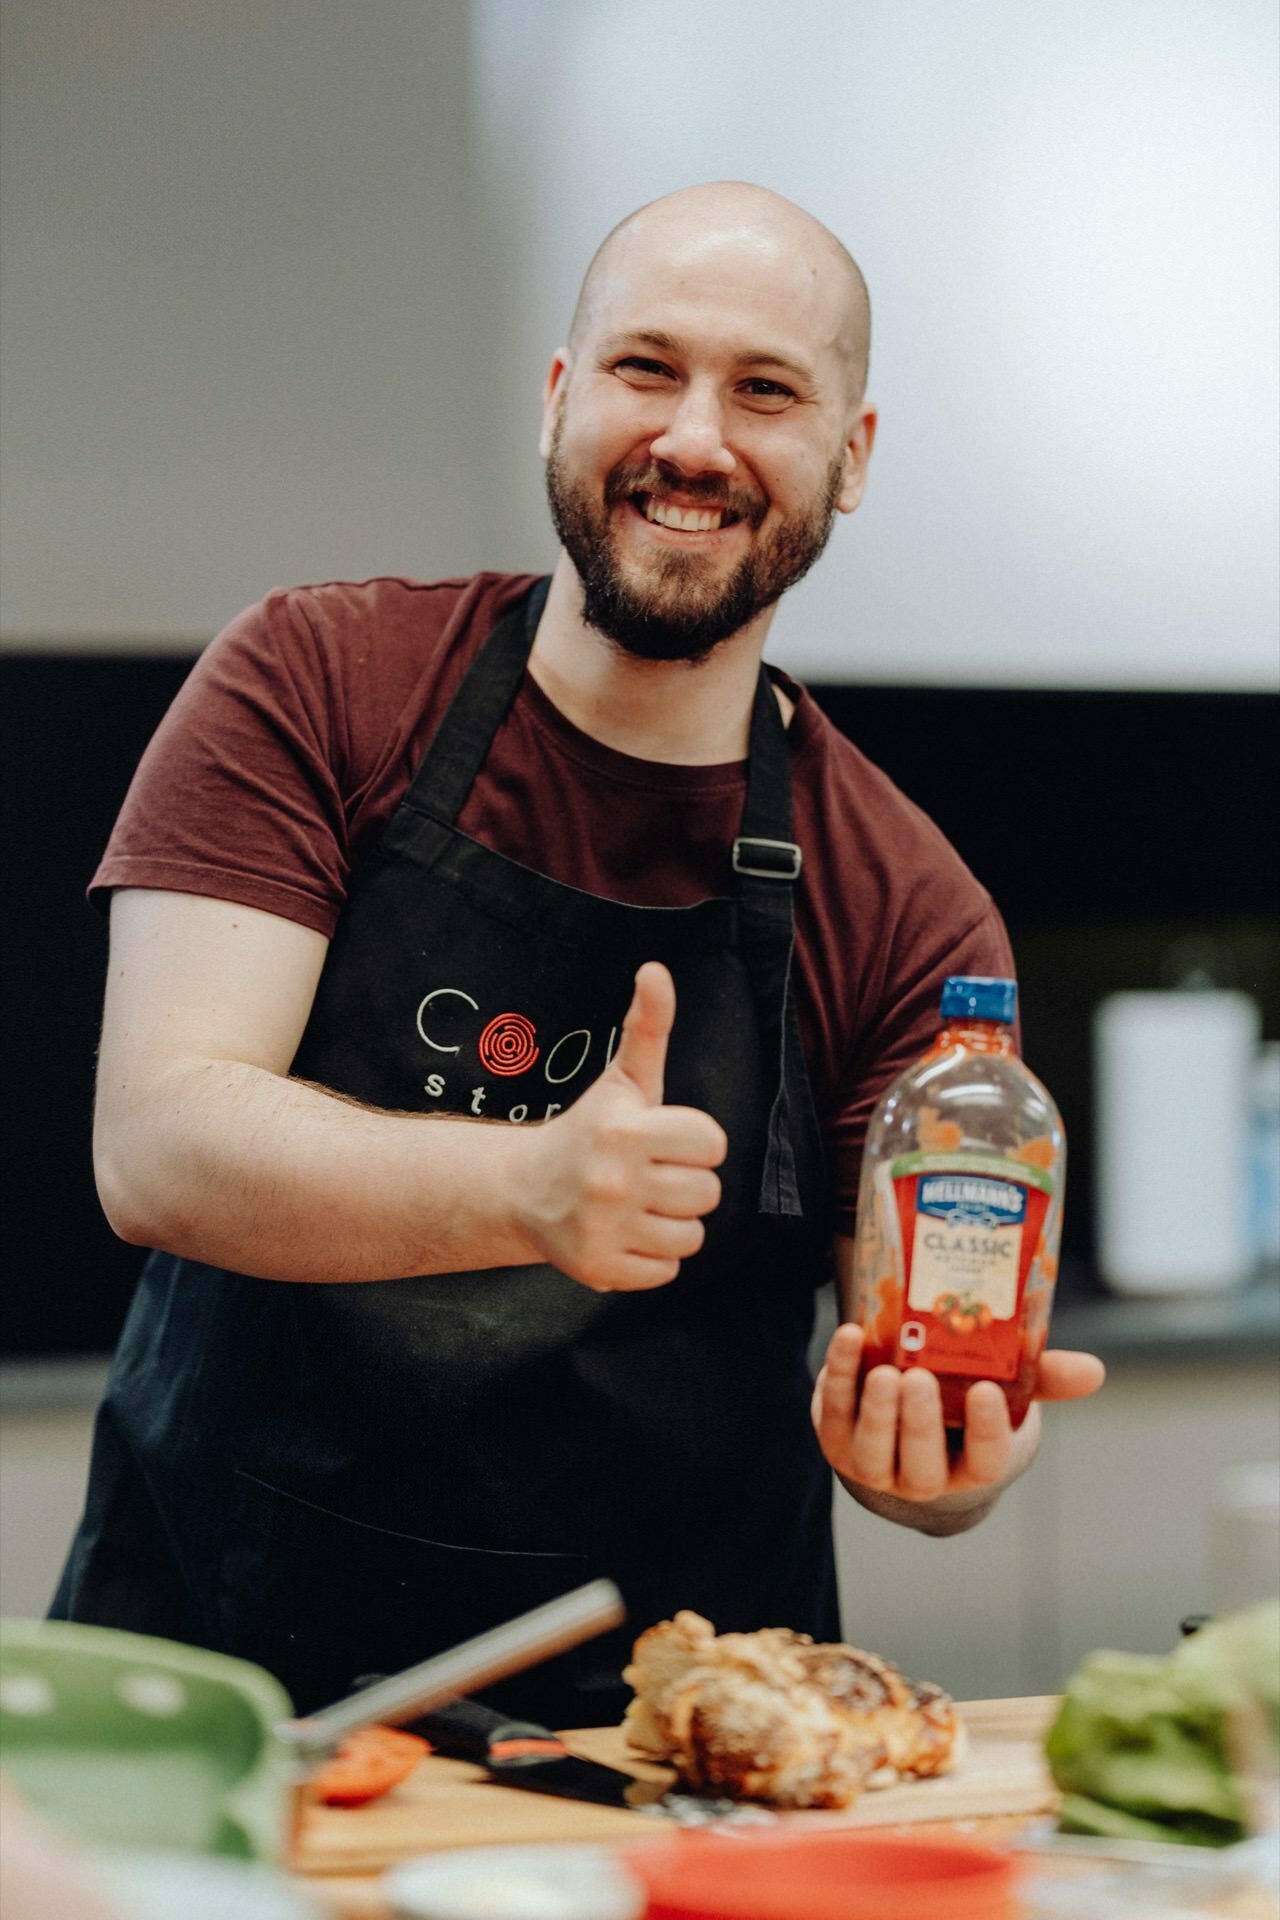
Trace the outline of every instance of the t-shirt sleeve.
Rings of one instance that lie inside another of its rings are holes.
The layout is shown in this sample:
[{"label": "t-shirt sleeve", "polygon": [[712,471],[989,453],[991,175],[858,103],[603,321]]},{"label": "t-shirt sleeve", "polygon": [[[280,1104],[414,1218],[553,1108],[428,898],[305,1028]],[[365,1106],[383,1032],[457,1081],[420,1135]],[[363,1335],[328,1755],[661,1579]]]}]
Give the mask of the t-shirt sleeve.
[{"label": "t-shirt sleeve", "polygon": [[936,948],[926,949],[921,966],[899,982],[876,1022],[862,1035],[842,1080],[825,1129],[834,1180],[835,1231],[852,1234],[855,1224],[858,1181],[868,1125],[875,1106],[893,1079],[927,1050],[938,1030],[941,987],[951,973],[1014,979],[1014,963],[1008,935],[998,909],[988,899],[986,908],[975,921]]},{"label": "t-shirt sleeve", "polygon": [[90,899],[103,908],[115,888],[140,887],[202,894],[274,913],[331,936],[345,894],[350,862],[344,792],[348,777],[344,713],[334,662],[325,657],[301,595],[279,592],[239,616],[201,655],[145,751],[90,888]]}]

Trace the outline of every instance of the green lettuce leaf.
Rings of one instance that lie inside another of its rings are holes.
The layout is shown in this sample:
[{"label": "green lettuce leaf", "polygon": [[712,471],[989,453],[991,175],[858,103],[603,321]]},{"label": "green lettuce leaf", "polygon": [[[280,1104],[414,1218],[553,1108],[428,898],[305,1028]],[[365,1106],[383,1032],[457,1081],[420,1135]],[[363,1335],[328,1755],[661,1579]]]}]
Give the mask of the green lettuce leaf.
[{"label": "green lettuce leaf", "polygon": [[1088,1656],[1071,1678],[1045,1744],[1052,1775],[1064,1795],[1062,1821],[1076,1831],[1223,1846],[1247,1833],[1246,1775],[1251,1768],[1274,1769],[1280,1746],[1280,1603],[1269,1603],[1211,1622],[1165,1657],[1102,1652]]}]

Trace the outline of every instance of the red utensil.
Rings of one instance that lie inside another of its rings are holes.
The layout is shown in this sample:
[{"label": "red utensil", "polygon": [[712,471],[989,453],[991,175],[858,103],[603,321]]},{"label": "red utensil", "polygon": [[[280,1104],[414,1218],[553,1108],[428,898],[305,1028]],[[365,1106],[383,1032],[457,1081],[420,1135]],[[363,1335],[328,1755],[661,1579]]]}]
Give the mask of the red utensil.
[{"label": "red utensil", "polygon": [[880,1836],[851,1831],[825,1834],[793,1833],[686,1834],[667,1844],[628,1849],[625,1862],[649,1893],[644,1920],[1015,1920],[1014,1889],[1018,1868],[1011,1859],[990,1849],[958,1840]]}]

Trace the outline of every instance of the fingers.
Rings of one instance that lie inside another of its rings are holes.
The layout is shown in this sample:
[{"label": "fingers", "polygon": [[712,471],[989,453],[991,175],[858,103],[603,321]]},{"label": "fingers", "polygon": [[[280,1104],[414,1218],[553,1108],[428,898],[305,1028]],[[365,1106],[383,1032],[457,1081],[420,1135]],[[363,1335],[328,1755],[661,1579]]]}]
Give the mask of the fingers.
[{"label": "fingers", "polygon": [[635,1222],[632,1245],[626,1250],[648,1257],[679,1261],[690,1257],[700,1249],[705,1239],[705,1228],[700,1218],[670,1218],[654,1213],[645,1213]]},{"label": "fingers", "polygon": [[936,1377],[925,1369],[916,1369],[902,1375],[899,1393],[898,1470],[896,1491],[903,1499],[931,1501],[947,1491],[950,1469],[942,1411],[941,1391]]},{"label": "fingers", "polygon": [[872,1368],[864,1379],[852,1433],[847,1446],[848,1473],[851,1478],[874,1491],[897,1492],[896,1471],[899,1411],[902,1377],[895,1367],[884,1365]]},{"label": "fingers", "polygon": [[836,1472],[880,1492],[894,1489],[896,1474],[900,1376],[896,1368],[885,1366],[873,1368],[859,1390],[858,1376],[864,1339],[862,1327],[850,1322],[837,1327],[815,1385],[811,1409],[814,1428],[824,1457]]},{"label": "fingers", "polygon": [[650,1290],[667,1284],[677,1276],[681,1265],[678,1259],[663,1260],[638,1253],[613,1254],[605,1267],[584,1266],[570,1276],[594,1292],[623,1292]]},{"label": "fingers", "polygon": [[859,1387],[858,1372],[863,1346],[862,1328],[843,1324],[833,1338],[813,1393],[812,1420],[822,1453],[835,1471],[864,1489],[923,1504],[950,1494],[999,1485],[1009,1472],[1013,1440],[1005,1394],[994,1382],[976,1382],[966,1397],[964,1448],[958,1462],[950,1458],[939,1382],[930,1371],[919,1367],[902,1372],[889,1364],[872,1368]]},{"label": "fingers", "polygon": [[648,1110],[637,1124],[637,1138],[642,1142],[651,1161],[658,1164],[670,1163],[682,1168],[709,1169],[722,1164],[727,1155],[728,1141],[724,1130],[712,1116],[695,1108],[662,1106]]},{"label": "fingers", "polygon": [[609,1070],[612,1074],[623,1074],[637,1087],[647,1104],[657,1107],[662,1104],[667,1047],[675,1016],[675,987],[669,971],[659,962],[651,961],[643,964],[637,972],[632,1000],[624,1020],[621,1038]]},{"label": "fingers", "polygon": [[992,1381],[978,1382],[969,1389],[965,1399],[964,1449],[953,1483],[962,1490],[998,1485],[1008,1473],[1012,1443],[1012,1430],[1006,1398],[1001,1388]]},{"label": "fingers", "polygon": [[853,1324],[844,1324],[838,1327],[829,1346],[825,1363],[816,1379],[811,1408],[813,1425],[824,1456],[836,1472],[851,1475],[850,1451],[857,1395],[857,1377],[863,1342],[862,1328]]},{"label": "fingers", "polygon": [[644,1182],[643,1201],[650,1212],[676,1219],[690,1219],[704,1216],[718,1208],[721,1196],[720,1178],[708,1168],[654,1162],[650,1165]]},{"label": "fingers", "polygon": [[1063,1401],[1083,1398],[1097,1392],[1105,1382],[1106,1368],[1096,1355],[1072,1350],[1047,1350],[1041,1355],[1035,1398],[1048,1401]]},{"label": "fingers", "polygon": [[654,1214],[642,1214],[630,1223],[630,1243],[622,1249],[603,1248],[595,1258],[588,1256],[573,1269],[572,1276],[597,1292],[645,1290],[667,1284],[677,1277],[683,1262],[699,1251],[706,1236],[701,1219],[673,1219]]}]

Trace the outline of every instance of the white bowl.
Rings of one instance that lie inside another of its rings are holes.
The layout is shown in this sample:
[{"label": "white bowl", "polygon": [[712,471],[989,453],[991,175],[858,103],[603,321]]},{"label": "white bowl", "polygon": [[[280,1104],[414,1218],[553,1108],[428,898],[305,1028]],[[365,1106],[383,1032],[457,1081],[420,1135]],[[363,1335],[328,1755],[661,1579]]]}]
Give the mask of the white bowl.
[{"label": "white bowl", "polygon": [[396,1920],[640,1920],[646,1906],[646,1893],[626,1867],[605,1848],[564,1844],[539,1846],[481,1847],[423,1856],[400,1865],[385,1875],[380,1887]]}]

